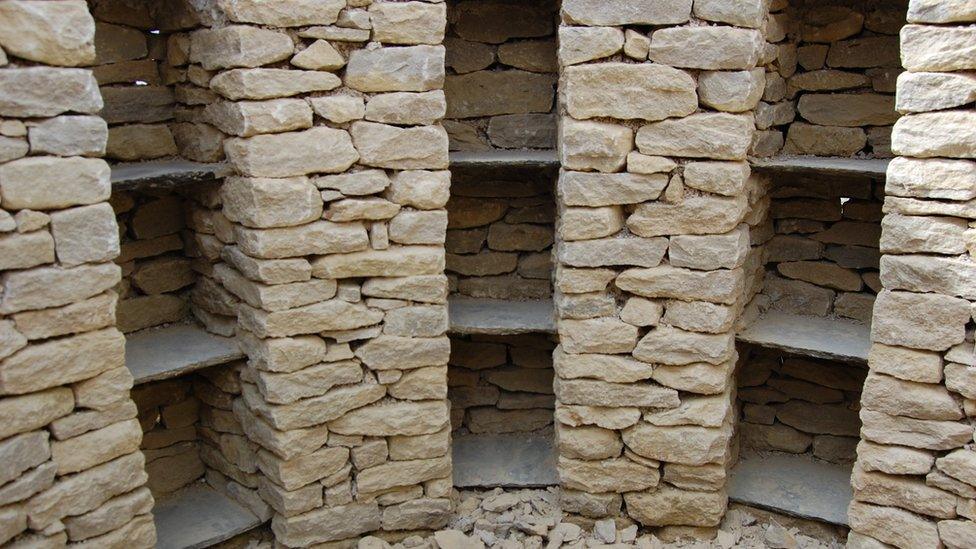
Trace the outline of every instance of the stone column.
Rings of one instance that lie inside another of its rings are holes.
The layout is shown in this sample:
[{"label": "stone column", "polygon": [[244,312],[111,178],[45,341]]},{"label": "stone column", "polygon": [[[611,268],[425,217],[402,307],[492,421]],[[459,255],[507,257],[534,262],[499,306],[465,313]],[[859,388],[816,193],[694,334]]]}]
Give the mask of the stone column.
[{"label": "stone column", "polygon": [[555,352],[558,446],[564,511],[596,518],[622,513],[648,527],[667,527],[661,535],[713,534],[726,508],[725,482],[733,420],[731,379],[737,358],[733,327],[760,267],[759,254],[750,252],[750,227],[763,219],[763,183],[751,176],[746,157],[754,130],[752,111],[763,92],[763,36],[766,2],[697,2],[692,14],[691,2],[563,0],[559,44],[561,75],[560,157],[563,169],[559,179],[556,284],[560,345]]},{"label": "stone column", "polygon": [[269,2],[228,0],[211,28],[190,33],[189,64],[214,73],[209,86],[220,98],[205,108],[205,120],[229,136],[223,146],[233,174],[221,186],[222,213],[232,224],[233,241],[213,268],[214,278],[240,299],[236,334],[249,360],[242,372],[242,395],[232,406],[248,437],[257,444],[258,492],[274,511],[272,528],[279,543],[291,548],[354,538],[368,532],[434,528],[444,525],[450,512],[451,472],[446,378],[448,354],[444,245],[449,184],[447,135],[439,123],[445,112],[443,39],[446,17],[443,3],[299,0],[282,9]]},{"label": "stone column", "polygon": [[971,107],[976,83],[970,71],[976,69],[972,48],[976,40],[976,11],[971,3],[911,0],[908,11],[908,24],[901,31],[901,59],[906,72],[898,78],[896,107],[903,116],[895,123],[891,148],[897,156],[888,167],[881,244],[881,291],[874,307],[870,369],[861,400],[862,436],[852,480],[854,499],[848,512],[851,529],[848,547],[882,547],[882,543],[900,547],[969,547],[976,543],[976,457],[973,447],[973,418],[976,414],[976,368],[972,330],[973,303],[976,299],[976,268],[972,260],[976,183],[976,114]]},{"label": "stone column", "polygon": [[141,431],[129,393],[133,380],[124,363],[124,337],[116,328],[115,314],[120,268],[112,262],[119,253],[118,227],[109,201],[110,169],[101,156],[106,152],[107,126],[97,115],[103,103],[91,70],[78,68],[95,62],[94,21],[84,0],[36,2],[9,0],[0,2],[0,295],[0,543],[8,547],[62,546],[69,542],[101,547],[153,547],[155,532],[150,511],[154,501],[147,488],[143,454],[139,451]]}]

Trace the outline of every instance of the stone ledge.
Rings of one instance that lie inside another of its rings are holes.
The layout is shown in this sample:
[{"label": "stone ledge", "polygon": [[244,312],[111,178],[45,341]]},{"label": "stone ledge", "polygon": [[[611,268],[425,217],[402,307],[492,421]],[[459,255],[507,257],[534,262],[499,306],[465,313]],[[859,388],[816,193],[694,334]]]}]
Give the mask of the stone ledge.
[{"label": "stone ledge", "polygon": [[209,547],[255,528],[263,523],[259,518],[234,501],[203,483],[197,483],[181,490],[175,494],[158,500],[153,510],[154,520],[157,532],[157,549],[188,549]]},{"label": "stone ledge", "polygon": [[731,500],[745,504],[794,516],[847,526],[847,509],[852,497],[850,482],[852,466],[835,464],[816,459],[808,454],[791,454],[777,453],[759,454],[749,453],[742,456],[730,473],[728,493]]},{"label": "stone ledge", "polygon": [[499,167],[545,168],[558,167],[560,164],[557,152],[553,150],[492,150],[488,151],[463,151],[450,153],[450,164],[452,168],[459,167],[482,167],[486,168]]},{"label": "stone ledge", "polygon": [[493,299],[471,298],[456,296],[449,298],[449,331],[456,334],[476,334],[509,335],[528,333],[557,333],[554,318],[554,305],[552,300],[522,301],[513,301]]},{"label": "stone ledge", "polygon": [[214,335],[194,324],[177,324],[159,328],[152,328],[126,335],[126,364],[138,384],[177,377],[203,368],[218,365],[245,357],[233,339]]},{"label": "stone ledge", "polygon": [[155,188],[170,188],[192,184],[212,181],[230,174],[230,170],[227,165],[218,163],[201,163],[177,159],[171,160],[145,162],[119,163],[111,166],[111,183],[113,191],[120,190]]},{"label": "stone ledge", "polygon": [[800,315],[774,311],[769,311],[737,335],[738,341],[783,350],[795,354],[819,358],[860,362],[866,362],[870,346],[870,326],[852,320],[837,318]]},{"label": "stone ledge", "polygon": [[783,156],[760,159],[751,159],[751,165],[755,170],[779,173],[792,173],[870,177],[875,178],[885,178],[888,164],[891,159],[871,159],[809,156]]}]

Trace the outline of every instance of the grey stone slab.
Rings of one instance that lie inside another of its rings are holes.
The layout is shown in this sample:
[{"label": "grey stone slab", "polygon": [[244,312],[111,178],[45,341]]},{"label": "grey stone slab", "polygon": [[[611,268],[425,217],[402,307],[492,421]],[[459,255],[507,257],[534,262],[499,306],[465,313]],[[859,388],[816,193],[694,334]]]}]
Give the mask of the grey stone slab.
[{"label": "grey stone slab", "polygon": [[488,434],[456,436],[452,448],[454,486],[459,487],[535,487],[558,485],[558,477],[556,469],[556,454],[553,435],[549,434]]},{"label": "grey stone slab", "polygon": [[157,549],[194,549],[208,547],[226,540],[259,526],[262,521],[236,502],[201,482],[190,486],[172,495],[158,500],[153,510],[154,520],[157,531]]},{"label": "grey stone slab", "polygon": [[835,464],[818,460],[808,454],[769,453],[765,454],[743,454],[731,471],[728,488],[730,500],[798,517],[823,521],[847,526],[847,508],[853,496],[850,481],[852,466]]},{"label": "grey stone slab", "polygon": [[176,377],[192,371],[224,363],[245,357],[234,339],[210,334],[196,324],[176,324],[159,328],[151,328],[126,335],[126,364],[135,379],[136,384]]},{"label": "grey stone slab", "polygon": [[799,315],[775,311],[769,311],[736,336],[739,341],[778,349],[797,354],[827,359],[866,362],[870,346],[870,326],[848,319]]},{"label": "grey stone slab", "polygon": [[165,160],[159,161],[114,164],[111,168],[111,181],[113,190],[126,190],[138,188],[169,188],[196,183],[210,182],[230,174],[229,168],[225,164],[215,163],[211,164],[194,162],[185,160]]},{"label": "grey stone slab", "polygon": [[510,335],[535,332],[556,333],[553,300],[517,301],[461,297],[457,296],[449,298],[449,329],[452,333],[463,334],[479,334]]},{"label": "grey stone slab", "polygon": [[480,166],[485,167],[518,165],[522,166],[543,168],[548,167],[558,167],[560,163],[556,150],[508,150],[497,149],[485,151],[462,151],[450,153],[450,163],[452,168],[456,167]]},{"label": "grey stone slab", "polygon": [[800,156],[784,156],[752,160],[752,166],[757,170],[788,173],[807,173],[854,176],[863,176],[877,178],[885,178],[889,159],[871,159],[832,157]]}]

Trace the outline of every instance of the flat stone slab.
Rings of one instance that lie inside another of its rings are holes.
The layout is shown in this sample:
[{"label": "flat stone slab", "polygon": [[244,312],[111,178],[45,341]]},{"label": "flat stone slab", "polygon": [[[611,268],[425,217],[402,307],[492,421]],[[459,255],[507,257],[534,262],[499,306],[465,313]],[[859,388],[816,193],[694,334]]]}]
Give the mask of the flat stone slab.
[{"label": "flat stone slab", "polygon": [[557,152],[553,150],[490,150],[488,151],[462,151],[450,153],[449,158],[451,167],[484,166],[490,167],[495,166],[518,166],[543,168],[548,167],[558,167],[560,164]]},{"label": "flat stone slab", "polygon": [[731,471],[728,488],[729,497],[734,501],[798,517],[822,521],[847,526],[847,509],[852,497],[850,481],[853,466],[835,464],[818,460],[808,454],[769,453],[765,454],[744,453]]},{"label": "flat stone slab", "polygon": [[458,436],[453,439],[452,453],[454,485],[459,488],[480,487],[542,487],[559,484],[556,468],[556,453],[552,434],[483,434]]},{"label": "flat stone slab", "polygon": [[165,160],[161,161],[126,163],[121,163],[111,166],[111,181],[113,190],[125,190],[137,188],[168,188],[201,182],[208,182],[230,174],[230,170],[227,165],[219,163],[201,163],[184,160]]},{"label": "flat stone slab", "polygon": [[480,334],[509,335],[538,332],[555,333],[554,306],[552,300],[523,301],[515,301],[459,297],[449,298],[449,331],[458,334]]},{"label": "flat stone slab", "polygon": [[236,502],[203,483],[199,482],[181,490],[175,494],[158,500],[153,509],[154,522],[157,530],[157,549],[194,549],[208,547],[248,531],[263,523],[260,519]]},{"label": "flat stone slab", "polygon": [[877,178],[884,178],[890,159],[871,159],[832,157],[802,156],[784,156],[752,160],[752,165],[754,169],[790,173],[810,173],[853,176],[863,176]]},{"label": "flat stone slab", "polygon": [[827,359],[866,362],[870,348],[870,326],[852,320],[830,317],[822,317],[798,315],[775,311],[769,311],[736,336],[739,341],[779,349],[796,354]]},{"label": "flat stone slab", "polygon": [[233,361],[244,357],[244,353],[240,350],[234,339],[210,334],[197,324],[177,324],[158,328],[151,328],[126,335],[126,364],[138,384],[181,376],[192,371]]}]

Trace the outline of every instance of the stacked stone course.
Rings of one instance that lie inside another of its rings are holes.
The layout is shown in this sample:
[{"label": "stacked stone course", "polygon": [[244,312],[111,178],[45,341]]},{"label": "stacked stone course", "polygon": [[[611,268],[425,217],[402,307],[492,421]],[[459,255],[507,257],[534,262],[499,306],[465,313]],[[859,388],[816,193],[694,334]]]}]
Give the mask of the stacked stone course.
[{"label": "stacked stone course", "polygon": [[96,115],[104,104],[91,69],[80,68],[96,61],[95,23],[82,0],[36,2],[9,0],[0,3],[0,134],[0,338],[0,544],[10,547],[62,546],[68,543],[92,547],[153,547],[155,536],[143,456],[139,448],[142,433],[129,392],[134,380],[124,364],[124,336],[115,328],[116,294],[112,291],[121,278],[121,269],[112,262],[119,253],[119,232],[109,200],[109,168],[103,159],[108,132],[105,122]]}]

